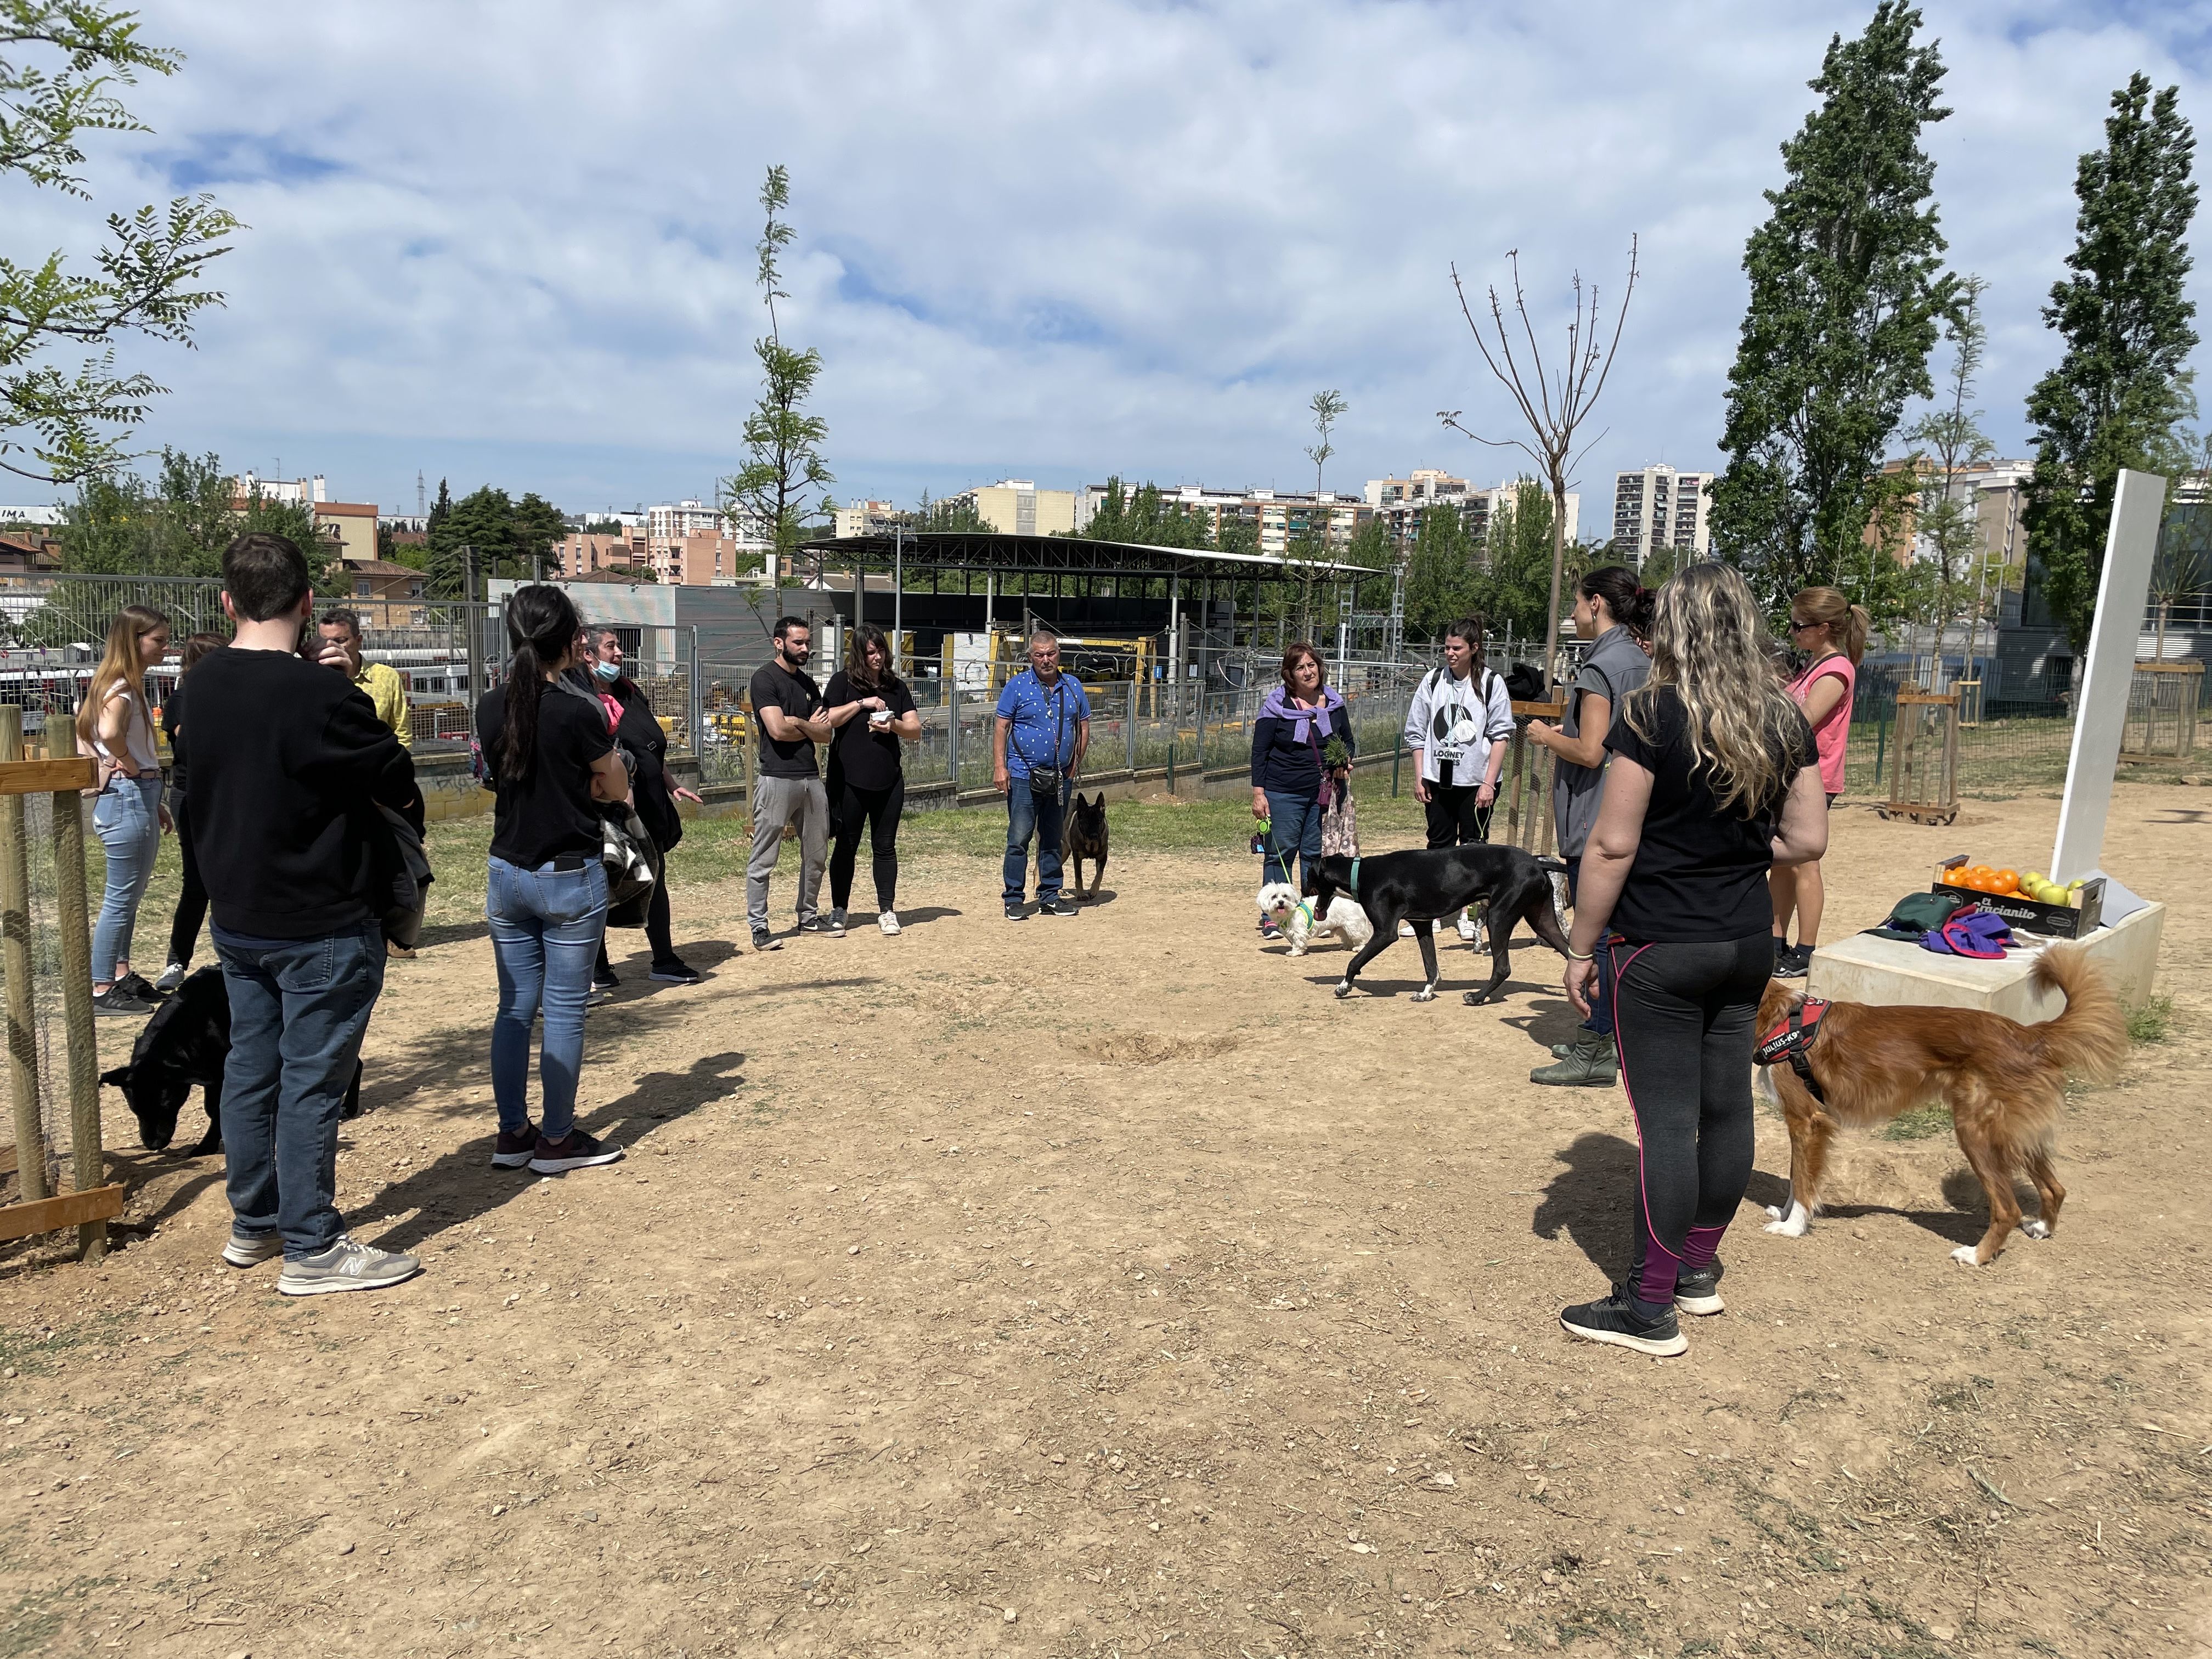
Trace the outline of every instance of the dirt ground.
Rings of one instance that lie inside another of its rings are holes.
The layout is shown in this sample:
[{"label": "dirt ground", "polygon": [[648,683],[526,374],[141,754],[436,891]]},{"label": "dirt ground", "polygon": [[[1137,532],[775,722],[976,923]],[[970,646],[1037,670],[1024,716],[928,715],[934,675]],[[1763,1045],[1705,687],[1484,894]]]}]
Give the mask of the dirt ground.
[{"label": "dirt ground", "polygon": [[[1419,956],[1407,941],[1375,964],[1365,996],[1333,1001],[1338,946],[1296,962],[1257,943],[1232,807],[1118,807],[1108,900],[1075,921],[1002,921],[994,859],[915,830],[905,932],[738,952],[742,883],[692,878],[677,890],[678,933],[705,984],[650,988],[636,954],[617,1000],[592,1012],[582,1113],[628,1161],[550,1181],[489,1168],[490,948],[458,903],[417,961],[395,965],[368,1043],[367,1115],[344,1133],[339,1200],[362,1238],[421,1252],[428,1272],[398,1291],[291,1302],[217,1259],[228,1219],[216,1163],[141,1152],[112,1091],[108,1135],[134,1191],[125,1249],[91,1267],[46,1244],[0,1250],[0,1655],[1237,1655],[1467,1654],[1560,1648],[1598,1655],[2155,1656],[2212,1653],[2212,1416],[2207,1386],[2208,954],[2212,793],[2123,785],[2106,862],[2171,907],[2161,974],[2172,1016],[2120,1085],[2071,1101],[2059,1165],[2072,1194],[2059,1234],[1969,1271],[1948,1253],[1981,1231],[1981,1198],[1950,1138],[1857,1141],[1810,1237],[1766,1236],[1757,1207],[1783,1193],[1787,1143],[1765,1115],[1750,1198],[1726,1244],[1728,1314],[1690,1324],[1688,1355],[1662,1363],[1568,1340],[1554,1317],[1621,1269],[1634,1133],[1619,1091],[1539,1090],[1525,1075],[1571,1027],[1549,952],[1521,953],[1505,1006],[1413,1003]],[[2033,866],[2051,839],[2055,799],[1978,803],[1949,831],[1838,813],[1828,933],[1869,925],[1947,851]],[[1368,814],[1370,848],[1408,842],[1408,803]]]}]

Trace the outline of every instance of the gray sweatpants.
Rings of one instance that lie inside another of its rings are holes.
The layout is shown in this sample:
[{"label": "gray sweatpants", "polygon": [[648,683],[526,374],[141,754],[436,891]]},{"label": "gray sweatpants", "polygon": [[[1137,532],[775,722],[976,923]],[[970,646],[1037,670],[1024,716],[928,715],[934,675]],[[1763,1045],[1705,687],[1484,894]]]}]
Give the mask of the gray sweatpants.
[{"label": "gray sweatpants", "polygon": [[748,915],[750,928],[760,931],[769,926],[769,878],[777,866],[784,830],[794,820],[799,823],[801,866],[796,914],[801,923],[816,916],[825,862],[829,817],[825,784],[821,778],[787,778],[763,775],[757,778],[758,797],[753,804],[753,842],[747,871]]}]

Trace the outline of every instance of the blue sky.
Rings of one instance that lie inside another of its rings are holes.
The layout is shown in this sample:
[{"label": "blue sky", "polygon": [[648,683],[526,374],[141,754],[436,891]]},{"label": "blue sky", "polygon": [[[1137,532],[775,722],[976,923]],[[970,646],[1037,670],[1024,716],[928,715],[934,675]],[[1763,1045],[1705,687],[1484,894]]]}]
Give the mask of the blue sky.
[{"label": "blue sky", "polygon": [[[1439,408],[1501,435],[1512,423],[1455,311],[1448,269],[1490,283],[1516,247],[1543,328],[1554,329],[1574,270],[1616,295],[1632,232],[1645,270],[1582,483],[1589,525],[1620,465],[1711,465],[1744,290],[1738,264],[1831,31],[1862,27],[1871,5],[1706,3],[1015,3],[1011,0],[819,0],[805,8],[654,0],[639,4],[155,2],[145,32],[188,54],[184,72],[132,94],[154,133],[102,140],[93,173],[99,213],[179,190],[208,190],[252,227],[218,269],[230,302],[200,328],[198,350],[133,345],[125,356],[171,386],[143,439],[220,452],[232,465],[326,474],[335,495],[411,512],[416,471],[593,507],[704,493],[735,461],[763,318],[751,277],[760,174],[771,160],[790,167],[798,238],[787,260],[786,338],[819,348],[836,494],[913,499],[1011,473],[1059,488],[1119,471],[1166,481],[1310,487],[1304,404],[1323,386],[1350,399],[1326,481],[1336,489],[1422,465],[1502,477],[1510,462],[1439,429]],[[2071,243],[2075,156],[2098,143],[2109,92],[2142,68],[2203,121],[2212,5],[1966,3],[1923,8],[1948,64],[1951,118],[1929,132],[1953,264],[1988,277],[1992,349],[1979,400],[2003,449],[2021,450],[2022,396],[2053,352],[2037,312]],[[10,254],[84,243],[98,214],[9,192]]]}]

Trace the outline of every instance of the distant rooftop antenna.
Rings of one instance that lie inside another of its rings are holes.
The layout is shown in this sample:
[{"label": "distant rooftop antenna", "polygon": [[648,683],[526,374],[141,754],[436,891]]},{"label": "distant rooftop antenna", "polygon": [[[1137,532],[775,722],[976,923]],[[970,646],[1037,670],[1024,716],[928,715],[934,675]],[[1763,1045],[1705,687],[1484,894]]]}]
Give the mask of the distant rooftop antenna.
[{"label": "distant rooftop antenna", "polygon": [[423,473],[418,469],[416,490],[417,502],[416,518],[423,518],[427,517],[426,497]]}]

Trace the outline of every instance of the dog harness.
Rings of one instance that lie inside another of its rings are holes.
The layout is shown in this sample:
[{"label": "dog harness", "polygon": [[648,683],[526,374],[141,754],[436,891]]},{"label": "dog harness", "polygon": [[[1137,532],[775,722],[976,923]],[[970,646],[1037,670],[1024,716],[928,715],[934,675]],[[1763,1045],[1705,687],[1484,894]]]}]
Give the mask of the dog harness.
[{"label": "dog harness", "polygon": [[1765,1066],[1785,1058],[1814,1101],[1826,1104],[1825,1094],[1812,1072],[1805,1052],[1818,1036],[1820,1025],[1831,1004],[1824,1000],[1807,998],[1792,1008],[1785,1020],[1760,1039],[1753,1056],[1756,1063]]}]

